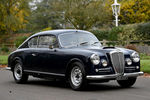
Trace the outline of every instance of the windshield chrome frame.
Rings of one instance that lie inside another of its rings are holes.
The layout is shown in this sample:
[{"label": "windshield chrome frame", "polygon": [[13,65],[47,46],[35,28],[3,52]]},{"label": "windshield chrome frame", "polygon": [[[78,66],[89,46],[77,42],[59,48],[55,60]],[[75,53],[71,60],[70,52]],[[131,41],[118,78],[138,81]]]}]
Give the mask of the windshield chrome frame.
[{"label": "windshield chrome frame", "polygon": [[[73,32],[69,32],[67,33],[63,33],[58,35],[58,39],[60,46],[60,47],[64,48],[77,47],[80,45],[78,44],[75,46],[63,46],[61,42],[60,36],[62,35],[69,34],[74,34],[72,33],[77,34],[79,33]],[[84,34],[89,34],[93,35],[97,38],[94,34],[90,33],[86,33]],[[102,45],[98,39],[97,39],[100,44],[101,47]],[[85,32],[80,32],[83,33]]]}]

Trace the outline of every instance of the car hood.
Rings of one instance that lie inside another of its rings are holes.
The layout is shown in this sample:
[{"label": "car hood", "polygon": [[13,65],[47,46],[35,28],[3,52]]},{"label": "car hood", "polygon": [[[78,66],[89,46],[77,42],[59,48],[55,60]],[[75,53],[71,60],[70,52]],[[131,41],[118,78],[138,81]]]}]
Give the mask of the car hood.
[{"label": "car hood", "polygon": [[94,53],[99,54],[101,56],[106,56],[106,54],[111,52],[112,51],[118,50],[124,53],[124,55],[129,55],[133,52],[135,52],[133,50],[125,49],[126,48],[112,47],[107,47],[93,48],[89,47],[83,48],[84,47],[80,48],[73,48],[72,47],[71,52],[77,53],[77,52],[81,54],[86,54],[84,53],[89,54],[90,54],[90,55]]},{"label": "car hood", "polygon": [[124,55],[128,55],[132,53],[133,51],[134,50],[124,49],[126,48],[113,47],[101,47],[103,48],[95,49],[87,49],[93,51],[97,53],[101,53],[99,54],[103,53],[102,54],[110,53],[112,51],[120,51],[124,53]]}]

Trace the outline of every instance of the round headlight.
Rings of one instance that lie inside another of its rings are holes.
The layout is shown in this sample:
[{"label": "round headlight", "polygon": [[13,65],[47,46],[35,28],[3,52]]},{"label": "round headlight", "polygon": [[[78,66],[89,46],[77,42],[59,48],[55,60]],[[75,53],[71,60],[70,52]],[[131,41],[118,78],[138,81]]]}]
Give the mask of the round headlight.
[{"label": "round headlight", "polygon": [[100,59],[98,55],[96,54],[92,54],[90,58],[92,63],[95,65],[98,65],[100,63]]},{"label": "round headlight", "polygon": [[133,60],[133,62],[139,62],[140,60],[139,54],[137,52],[133,52],[131,55],[131,56]]},{"label": "round headlight", "polygon": [[126,58],[126,61],[127,65],[131,65],[132,64],[132,60],[130,58]]},{"label": "round headlight", "polygon": [[108,64],[106,60],[104,59],[101,60],[102,66],[106,67]]}]

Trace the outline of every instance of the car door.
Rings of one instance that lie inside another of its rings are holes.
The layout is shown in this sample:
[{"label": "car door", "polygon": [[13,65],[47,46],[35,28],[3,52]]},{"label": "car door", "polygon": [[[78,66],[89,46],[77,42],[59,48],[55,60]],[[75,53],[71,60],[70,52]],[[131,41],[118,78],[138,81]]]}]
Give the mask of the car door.
[{"label": "car door", "polygon": [[24,55],[25,59],[24,57],[25,61],[25,67],[26,65],[25,70],[35,70],[35,66],[37,66],[38,65],[37,60],[38,60],[37,57],[38,55],[37,48],[38,36],[34,36],[36,37],[32,37],[27,43],[28,47],[28,49],[23,52],[25,52]]},{"label": "car door", "polygon": [[57,41],[56,36],[52,35],[42,35],[40,36],[39,36],[38,51],[38,58],[37,56],[38,62],[38,66],[37,66],[39,70],[43,72],[56,73],[57,66],[59,62],[58,58],[57,60],[58,54],[57,56],[56,48],[58,48],[58,44]]}]

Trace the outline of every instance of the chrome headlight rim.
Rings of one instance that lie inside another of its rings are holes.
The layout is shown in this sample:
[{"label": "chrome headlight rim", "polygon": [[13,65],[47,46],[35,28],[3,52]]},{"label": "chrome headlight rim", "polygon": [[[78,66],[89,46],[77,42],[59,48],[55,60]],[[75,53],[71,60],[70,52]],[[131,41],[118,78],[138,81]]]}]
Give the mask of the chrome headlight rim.
[{"label": "chrome headlight rim", "polygon": [[138,53],[137,52],[133,52],[131,55],[131,57],[134,63],[135,62],[136,63],[140,61],[140,57]]},{"label": "chrome headlight rim", "polygon": [[132,65],[132,60],[130,58],[126,58],[125,60],[127,65],[129,66]]},{"label": "chrome headlight rim", "polygon": [[108,63],[106,59],[101,59],[101,63],[103,67],[107,67],[108,65]]},{"label": "chrome headlight rim", "polygon": [[99,55],[95,54],[92,54],[90,58],[91,62],[95,65],[98,65],[100,63],[100,59]]}]

